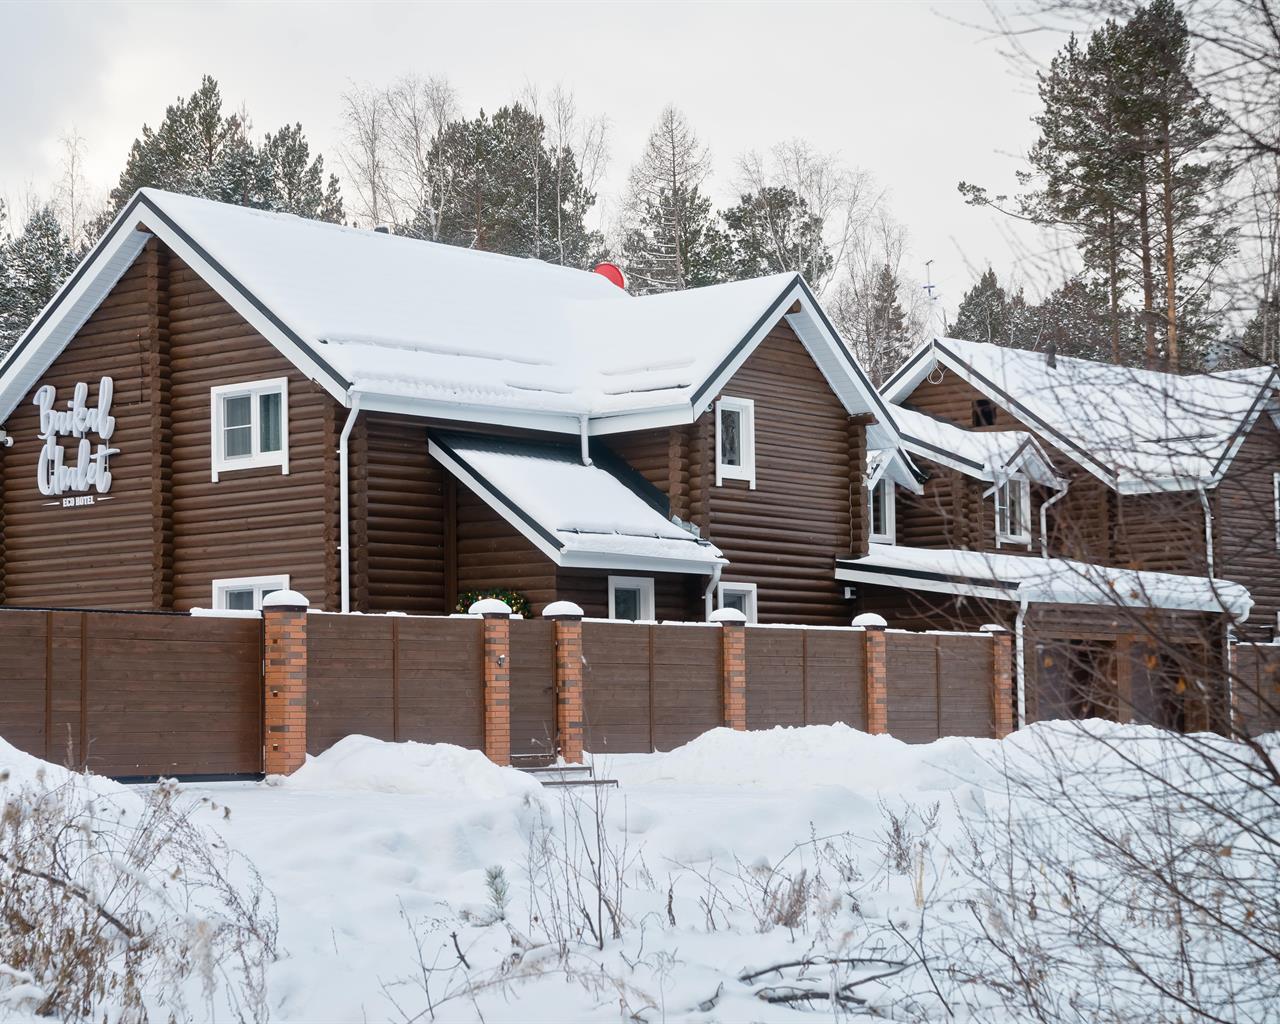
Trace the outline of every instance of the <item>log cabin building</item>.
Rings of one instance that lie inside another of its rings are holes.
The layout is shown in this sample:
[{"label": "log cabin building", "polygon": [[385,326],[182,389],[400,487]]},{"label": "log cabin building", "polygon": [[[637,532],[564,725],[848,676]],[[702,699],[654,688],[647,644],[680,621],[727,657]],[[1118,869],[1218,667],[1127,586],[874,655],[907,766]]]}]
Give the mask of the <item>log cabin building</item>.
[{"label": "log cabin building", "polygon": [[[1061,441],[1035,421],[1009,419],[984,391],[953,398],[968,410],[984,400],[982,430],[924,400],[938,371],[910,362],[884,397],[872,386],[802,279],[793,273],[657,296],[633,297],[604,275],[142,189],[0,366],[0,600],[11,606],[166,610],[255,608],[269,591],[293,588],[327,611],[450,613],[472,593],[504,588],[524,596],[535,614],[555,600],[573,600],[594,618],[704,620],[715,607],[738,607],[752,622],[842,626],[863,611],[908,628],[976,628],[995,619],[1065,644],[1092,644],[1116,627],[1096,587],[1146,609],[1188,644],[1216,644],[1225,606],[1247,615],[1249,595],[1233,584],[1181,574],[1191,562],[1129,566],[1099,556],[1092,588],[1075,580],[1061,554],[1095,555],[1063,545],[1061,523],[1101,515]],[[1051,679],[1024,678],[1020,659],[1019,717],[1077,713]]]}]

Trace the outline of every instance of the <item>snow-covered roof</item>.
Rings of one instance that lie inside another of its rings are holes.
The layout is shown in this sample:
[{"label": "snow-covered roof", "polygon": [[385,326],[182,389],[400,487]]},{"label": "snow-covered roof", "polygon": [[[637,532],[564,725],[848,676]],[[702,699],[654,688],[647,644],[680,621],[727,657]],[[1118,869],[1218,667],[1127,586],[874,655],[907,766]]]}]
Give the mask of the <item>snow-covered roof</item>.
[{"label": "snow-covered roof", "polygon": [[73,277],[0,367],[0,420],[6,416],[110,289],[99,280],[105,266],[119,273],[122,251],[135,254],[148,233],[159,236],[273,344],[344,404],[411,414],[577,433],[584,416],[593,435],[694,420],[773,326],[786,318],[850,413],[873,412],[880,422],[870,428],[871,443],[888,447],[898,443],[884,405],[798,274],[789,274],[647,297],[633,297],[596,273],[208,201],[145,188],[138,193]]},{"label": "snow-covered roof", "polygon": [[1102,566],[1068,559],[949,549],[928,549],[872,543],[868,554],[859,558],[837,560],[835,573],[837,580],[995,599],[1041,603],[1150,608],[1231,614],[1238,622],[1247,619],[1253,603],[1249,590],[1238,584],[1222,580]]},{"label": "snow-covered roof", "polygon": [[893,403],[909,402],[911,392],[936,369],[953,372],[1023,421],[1096,476],[1122,492],[1145,492],[1217,485],[1249,428],[1261,413],[1274,410],[1276,374],[1272,367],[1183,376],[1059,356],[1051,364],[1047,354],[943,337],[924,345],[887,383],[883,392]]},{"label": "snow-covered roof", "polygon": [[580,446],[433,432],[429,450],[440,463],[558,565],[566,567],[628,569],[710,574],[716,565],[727,563],[717,548],[670,518],[665,496],[619,460],[593,449],[593,465],[582,463]]},{"label": "snow-covered roof", "polygon": [[1014,472],[1024,473],[1033,482],[1060,489],[1066,485],[1054,470],[1052,463],[1032,434],[1020,431],[986,431],[966,430],[917,411],[893,405],[892,412],[905,448],[911,453],[984,481],[1000,482]]}]

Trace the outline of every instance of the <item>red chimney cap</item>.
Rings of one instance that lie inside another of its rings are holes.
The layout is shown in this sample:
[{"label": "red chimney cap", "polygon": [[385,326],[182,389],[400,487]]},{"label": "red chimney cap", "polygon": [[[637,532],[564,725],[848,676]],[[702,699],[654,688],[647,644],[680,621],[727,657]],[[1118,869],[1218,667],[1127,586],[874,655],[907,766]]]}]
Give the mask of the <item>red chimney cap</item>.
[{"label": "red chimney cap", "polygon": [[626,284],[624,275],[621,269],[613,263],[609,262],[602,262],[593,267],[593,272],[598,274],[604,277],[616,286],[625,290]]}]

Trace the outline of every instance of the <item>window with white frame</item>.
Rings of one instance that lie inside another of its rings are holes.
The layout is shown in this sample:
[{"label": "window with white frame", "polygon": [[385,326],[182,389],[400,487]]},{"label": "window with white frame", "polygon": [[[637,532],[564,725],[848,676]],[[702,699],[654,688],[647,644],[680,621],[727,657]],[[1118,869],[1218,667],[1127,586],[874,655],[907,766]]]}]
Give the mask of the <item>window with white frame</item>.
[{"label": "window with white frame", "polygon": [[1273,473],[1273,517],[1276,549],[1280,551],[1280,472]]},{"label": "window with white frame", "polygon": [[869,498],[870,502],[871,536],[870,541],[878,543],[895,544],[896,520],[895,492],[893,482],[886,477],[882,477],[871,489]]},{"label": "window with white frame", "polygon": [[286,377],[270,379],[211,388],[212,458],[212,478],[216,483],[220,473],[249,468],[279,466],[284,474],[288,474],[288,394]]},{"label": "window with white frame", "polygon": [[716,402],[716,485],[727,479],[738,479],[747,481],[752,490],[756,485],[754,410],[754,401],[747,399],[723,397]]},{"label": "window with white frame", "polygon": [[263,600],[269,593],[289,589],[289,577],[285,575],[219,579],[213,581],[212,587],[213,609],[220,610],[250,611],[261,609]]},{"label": "window with white frame", "polygon": [[721,582],[718,586],[718,603],[720,608],[730,608],[743,612],[747,622],[753,624],[757,622],[757,585],[753,583],[731,582]]},{"label": "window with white frame", "polygon": [[609,594],[609,619],[630,621],[646,621],[655,619],[654,590],[654,582],[653,578],[610,576],[608,580]]},{"label": "window with white frame", "polygon": [[1013,476],[997,485],[995,492],[997,543],[1029,544],[1031,540],[1030,519],[1030,481],[1024,477]]}]

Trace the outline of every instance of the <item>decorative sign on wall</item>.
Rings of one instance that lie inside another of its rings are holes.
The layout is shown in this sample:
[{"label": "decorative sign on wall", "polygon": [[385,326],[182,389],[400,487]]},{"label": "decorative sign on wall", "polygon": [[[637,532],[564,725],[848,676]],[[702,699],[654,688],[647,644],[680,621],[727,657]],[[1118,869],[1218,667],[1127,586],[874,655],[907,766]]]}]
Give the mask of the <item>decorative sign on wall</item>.
[{"label": "decorative sign on wall", "polygon": [[[109,465],[109,457],[120,451],[107,445],[115,429],[115,418],[109,414],[113,393],[112,377],[102,377],[99,383],[96,406],[88,405],[89,385],[83,382],[77,383],[64,411],[56,408],[56,389],[50,384],[37,389],[33,401],[40,411],[40,437],[44,443],[37,467],[37,481],[41,495],[60,496],[70,493],[83,496],[62,498],[60,504],[67,507],[95,503],[90,491],[103,495],[111,490],[112,477]],[[73,464],[67,464],[66,451],[59,438],[78,438]],[[99,438],[96,447],[90,441],[91,434]]]}]

